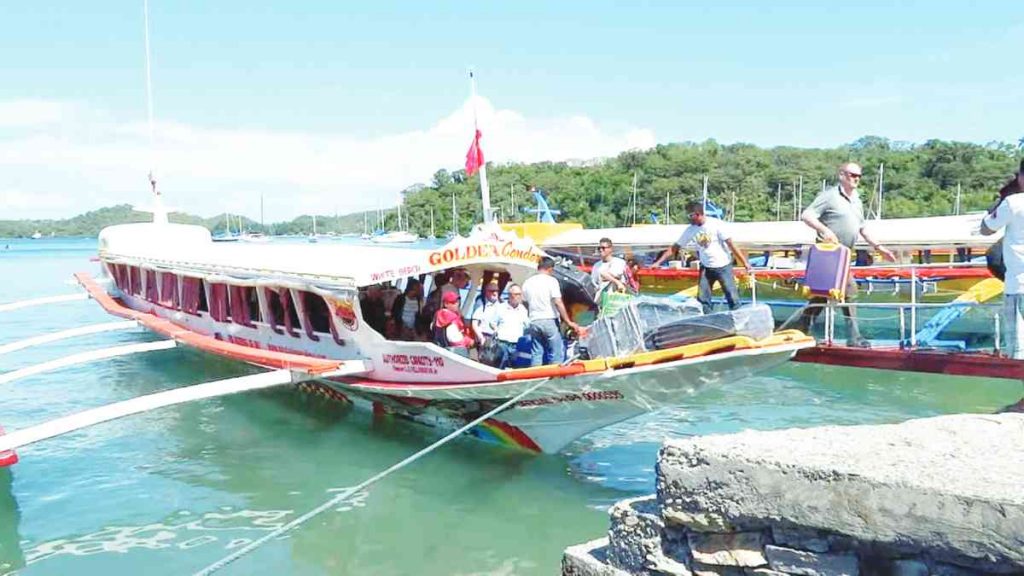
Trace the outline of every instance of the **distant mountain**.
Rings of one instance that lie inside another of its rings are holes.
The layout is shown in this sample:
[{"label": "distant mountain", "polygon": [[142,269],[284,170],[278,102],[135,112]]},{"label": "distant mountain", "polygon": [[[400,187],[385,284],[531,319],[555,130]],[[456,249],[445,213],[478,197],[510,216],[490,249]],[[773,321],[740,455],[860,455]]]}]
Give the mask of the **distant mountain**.
[{"label": "distant mountain", "polygon": [[[43,235],[96,237],[104,227],[116,224],[147,222],[152,220],[152,213],[135,210],[129,203],[102,208],[62,220],[45,219],[37,220],[0,220],[0,237],[30,237],[37,231]],[[209,218],[204,218],[187,213],[173,212],[168,215],[171,222],[204,226],[214,232],[224,232],[230,217],[231,231],[238,232],[240,219],[242,229],[249,232],[261,232],[269,234],[309,234],[312,230],[312,216],[304,215],[287,222],[275,223],[262,227],[258,222],[239,216],[222,214]],[[341,216],[317,216],[317,229],[319,233],[332,233],[361,232],[363,228],[363,212]],[[377,216],[370,213],[370,221]]]}]

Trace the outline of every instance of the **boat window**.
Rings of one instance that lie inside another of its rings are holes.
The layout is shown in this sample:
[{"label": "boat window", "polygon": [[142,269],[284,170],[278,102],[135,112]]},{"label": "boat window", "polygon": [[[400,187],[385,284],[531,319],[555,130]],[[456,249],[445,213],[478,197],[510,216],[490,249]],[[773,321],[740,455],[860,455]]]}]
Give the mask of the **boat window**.
[{"label": "boat window", "polygon": [[161,280],[160,305],[174,309],[178,309],[179,300],[178,289],[178,277],[174,273],[164,272],[160,274]]},{"label": "boat window", "polygon": [[124,265],[116,264],[108,264],[108,269],[117,287],[123,292],[127,292],[128,290],[127,274]]},{"label": "boat window", "polygon": [[150,302],[155,303],[159,303],[159,296],[157,278],[157,274],[155,270],[147,270],[145,272],[146,285],[145,290],[145,298]]},{"label": "boat window", "polygon": [[210,283],[210,315],[215,321],[224,322],[230,318],[229,313],[227,293],[227,285],[216,283]]},{"label": "boat window", "polygon": [[[249,327],[254,327],[250,301],[252,296],[254,296],[254,291],[252,287],[231,285],[229,288],[230,302],[230,310],[232,321],[236,324]],[[256,318],[258,321],[258,313]]]},{"label": "boat window", "polygon": [[131,265],[128,269],[129,273],[128,277],[129,283],[129,293],[133,295],[140,296],[142,292],[141,276],[139,268]]},{"label": "boat window", "polygon": [[316,294],[309,292],[301,291],[300,294],[306,319],[305,325],[307,337],[315,341],[320,339],[315,333],[330,333],[331,328],[330,323],[330,312],[323,298]]},{"label": "boat window", "polygon": [[194,315],[198,315],[200,301],[204,298],[202,280],[196,278],[184,276],[182,279],[180,298],[181,311],[188,314]]},{"label": "boat window", "polygon": [[198,297],[199,297],[198,305],[196,310],[199,312],[209,312],[209,309],[206,295],[205,280],[199,279]]},{"label": "boat window", "polygon": [[280,327],[285,324],[285,311],[279,294],[274,288],[263,288],[264,298],[267,300],[269,316],[267,319],[267,323],[275,333],[284,334],[284,330]]}]

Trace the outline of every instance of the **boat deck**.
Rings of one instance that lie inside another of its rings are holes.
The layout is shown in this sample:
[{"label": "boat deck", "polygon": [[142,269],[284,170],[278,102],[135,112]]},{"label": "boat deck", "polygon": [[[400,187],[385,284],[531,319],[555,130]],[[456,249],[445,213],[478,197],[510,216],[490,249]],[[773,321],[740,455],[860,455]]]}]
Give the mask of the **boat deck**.
[{"label": "boat deck", "polygon": [[954,352],[920,349],[902,349],[897,347],[879,348],[858,348],[832,344],[806,348],[797,352],[793,361],[801,362],[874,369],[1022,380],[1024,380],[1024,361],[999,356],[985,352]]}]

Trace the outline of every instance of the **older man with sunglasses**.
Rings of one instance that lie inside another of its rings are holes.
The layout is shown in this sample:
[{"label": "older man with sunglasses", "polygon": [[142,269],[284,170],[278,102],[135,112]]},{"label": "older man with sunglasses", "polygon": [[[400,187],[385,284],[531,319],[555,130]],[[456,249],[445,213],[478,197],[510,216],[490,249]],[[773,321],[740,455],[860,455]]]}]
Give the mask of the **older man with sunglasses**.
[{"label": "older man with sunglasses", "polygon": [[[839,185],[823,190],[802,213],[801,218],[803,222],[816,231],[819,242],[839,243],[852,250],[859,236],[863,238],[872,248],[889,260],[895,262],[895,256],[891,251],[873,240],[866,230],[862,203],[857,190],[862,178],[862,168],[858,163],[848,162],[840,166],[838,172]],[[870,347],[868,341],[861,336],[856,320],[856,315],[852,307],[844,307],[843,312],[847,319],[848,331],[848,346]],[[797,322],[797,327],[807,332],[814,318],[821,312],[825,298],[811,298],[808,306]],[[856,284],[851,274],[847,292],[848,298],[852,298],[856,293]]]}]

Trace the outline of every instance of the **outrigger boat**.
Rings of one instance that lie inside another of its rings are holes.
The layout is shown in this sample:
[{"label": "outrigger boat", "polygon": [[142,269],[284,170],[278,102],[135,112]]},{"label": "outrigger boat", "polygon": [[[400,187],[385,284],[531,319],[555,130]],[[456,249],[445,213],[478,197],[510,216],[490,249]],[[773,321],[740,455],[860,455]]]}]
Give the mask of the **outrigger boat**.
[{"label": "outrigger boat", "polygon": [[558,452],[574,440],[594,430],[667,406],[685,403],[687,396],[700,387],[728,383],[772,368],[792,358],[798,350],[814,345],[814,340],[798,331],[783,331],[760,340],[741,335],[622,356],[571,360],[564,364],[499,370],[428,342],[389,340],[363,321],[360,297],[368,286],[384,283],[401,285],[407,280],[459,268],[470,274],[471,286],[463,299],[463,313],[467,315],[485,278],[521,282],[536,272],[536,262],[545,253],[531,241],[492,225],[479,225],[469,237],[458,237],[442,247],[430,250],[380,246],[214,243],[205,227],[167,223],[154,216],[154,223],[116,225],[102,230],[99,240],[99,259],[107,287],[85,274],[76,275],[83,287],[110,313],[131,319],[181,344],[262,367],[302,369],[324,377],[303,380],[299,387],[384,414],[392,414],[446,429],[455,429],[543,381],[543,385],[502,412],[470,430],[472,436],[537,452]]},{"label": "outrigger boat", "polygon": [[[991,276],[982,262],[971,262],[973,257],[980,257],[1000,235],[982,236],[978,231],[983,213],[954,216],[870,220],[867,224],[873,237],[896,253],[902,265],[878,265],[859,263],[850,269],[861,290],[861,298],[873,302],[909,302],[910,286],[915,286],[918,300],[941,303],[950,301]],[[534,228],[532,233],[540,233],[539,244],[549,253],[567,257],[584,266],[593,262],[600,237],[607,237],[628,257],[636,257],[641,266],[637,273],[641,292],[666,294],[695,289],[699,271],[687,268],[646,268],[643,263],[675,242],[685,229],[686,225],[649,225],[604,229],[585,229],[577,225],[555,224],[560,227],[546,233]],[[803,270],[796,254],[815,242],[814,232],[801,221],[730,223],[735,244],[757,263],[756,276],[759,282],[757,300],[800,300]],[[909,263],[929,265],[916,267],[915,277],[911,278]],[[854,248],[859,251],[869,251],[870,247],[862,242]],[[742,289],[748,299],[752,297],[748,283]]]}]

